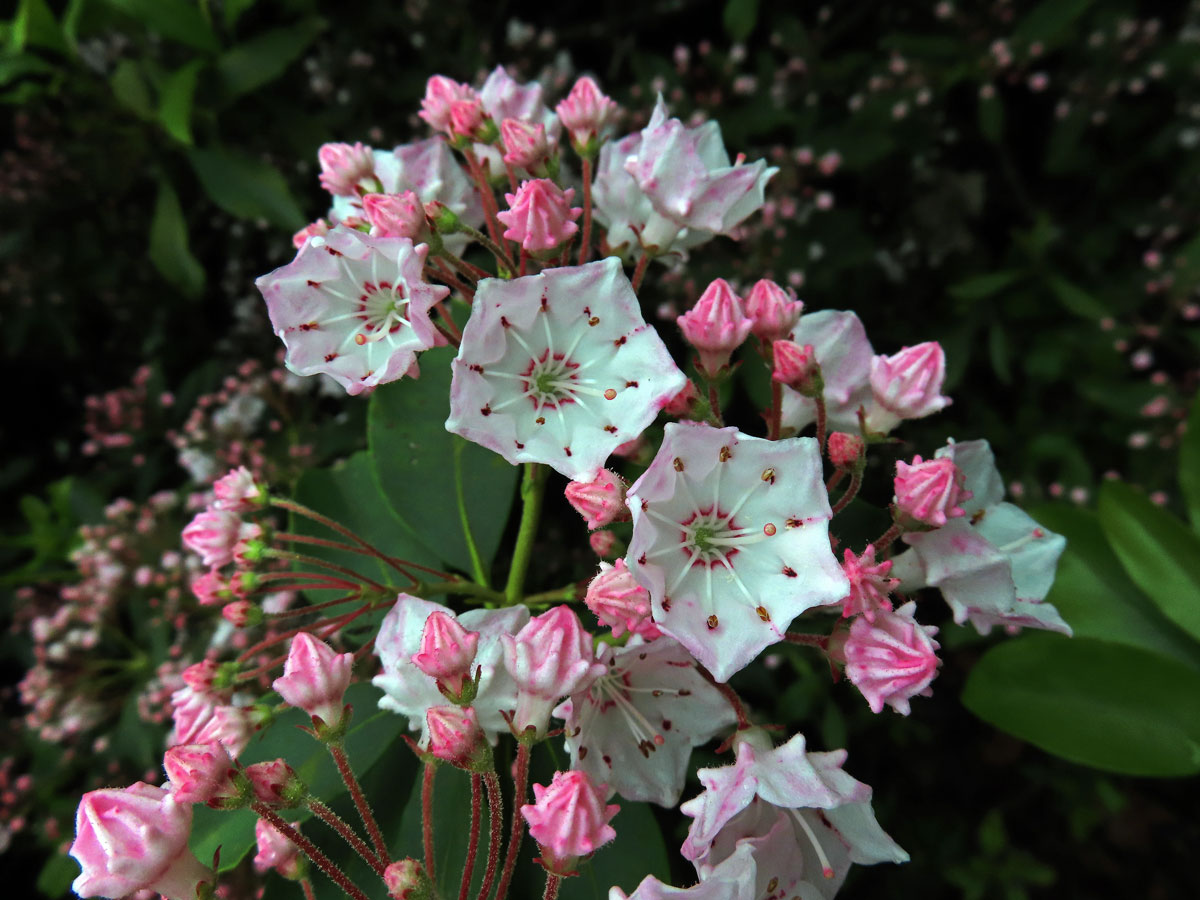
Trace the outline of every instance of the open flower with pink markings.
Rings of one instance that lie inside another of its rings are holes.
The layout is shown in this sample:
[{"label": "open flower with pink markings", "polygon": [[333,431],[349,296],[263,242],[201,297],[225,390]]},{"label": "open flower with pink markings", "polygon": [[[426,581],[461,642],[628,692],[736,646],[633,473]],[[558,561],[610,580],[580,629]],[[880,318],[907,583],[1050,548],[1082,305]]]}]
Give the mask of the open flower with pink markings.
[{"label": "open flower with pink markings", "polygon": [[408,238],[374,238],[346,228],[336,228],[324,237],[311,238],[292,262],[255,281],[266,301],[272,325],[287,349],[285,365],[297,375],[328,374],[353,395],[416,371],[416,353],[439,343],[440,338],[430,318],[430,308],[448,295],[449,289],[423,281],[422,272],[429,246],[415,245]]},{"label": "open flower with pink markings", "polygon": [[487,279],[481,281],[453,368],[448,430],[500,453],[509,463],[544,462],[573,480],[592,480],[616,447],[639,436],[687,381],[656,332],[643,321],[637,299],[618,259],[611,257],[582,266],[549,269],[538,275],[509,280]]},{"label": "open flower with pink markings", "polygon": [[[768,881],[757,878],[756,852],[753,846],[745,843],[715,866],[707,867],[699,883],[687,888],[679,888],[665,884],[655,876],[648,876],[639,883],[633,894],[628,895],[618,887],[611,888],[608,900],[755,900],[777,896],[767,888]],[[807,899],[807,894],[800,897]]]},{"label": "open flower with pink markings", "polygon": [[651,594],[655,624],[682,644],[722,682],[745,666],[765,647],[781,640],[790,622],[806,609],[840,602],[847,592],[848,583],[830,548],[828,528],[831,512],[822,476],[820,452],[814,438],[796,438],[774,442],[741,434],[735,427],[715,428],[702,423],[668,423],[663,442],[652,464],[628,492],[627,502],[633,514],[634,532],[625,560],[632,574]]},{"label": "open flower with pink markings", "polygon": [[880,713],[885,703],[904,716],[909,714],[911,696],[932,694],[928,687],[936,675],[940,662],[936,654],[940,646],[932,637],[937,631],[936,627],[919,625],[914,618],[916,606],[911,602],[894,611],[880,610],[871,621],[864,617],[855,620],[841,650],[846,662],[846,676],[863,693],[873,713]]}]

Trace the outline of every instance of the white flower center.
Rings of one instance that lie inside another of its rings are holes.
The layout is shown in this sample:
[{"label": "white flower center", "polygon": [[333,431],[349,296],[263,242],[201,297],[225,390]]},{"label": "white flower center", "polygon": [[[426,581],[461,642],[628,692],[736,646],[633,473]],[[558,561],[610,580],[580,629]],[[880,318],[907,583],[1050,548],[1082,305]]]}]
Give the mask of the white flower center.
[{"label": "white flower center", "polygon": [[384,280],[375,285],[369,282],[363,285],[363,293],[360,298],[361,309],[359,316],[363,321],[362,329],[355,338],[356,343],[363,344],[369,341],[376,341],[410,323],[406,316],[409,301],[405,293],[403,284],[394,285]]},{"label": "white flower center", "polygon": [[633,702],[630,693],[649,693],[656,697],[668,694],[679,696],[681,692],[676,689],[633,687],[628,684],[626,672],[614,666],[604,675],[594,681],[589,689],[589,698],[601,711],[610,707],[618,710],[636,741],[639,750],[645,758],[666,741],[660,730],[652,724]]}]

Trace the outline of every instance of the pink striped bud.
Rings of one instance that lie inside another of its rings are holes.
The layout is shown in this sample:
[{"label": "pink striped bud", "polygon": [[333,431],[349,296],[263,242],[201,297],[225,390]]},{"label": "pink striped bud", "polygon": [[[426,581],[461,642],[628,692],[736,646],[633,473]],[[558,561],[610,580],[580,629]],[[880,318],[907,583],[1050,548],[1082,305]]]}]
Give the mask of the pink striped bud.
[{"label": "pink striped bud", "polygon": [[619,543],[615,534],[608,530],[598,530],[590,533],[588,537],[590,547],[602,560],[619,555],[624,552],[624,546],[617,547]]},{"label": "pink striped bud", "polygon": [[593,79],[583,75],[576,82],[566,98],[557,105],[556,112],[570,135],[573,144],[579,153],[589,155],[598,150],[598,142],[606,137],[614,124],[619,111],[619,105],[603,93]]},{"label": "pink striped bud", "polygon": [[[256,842],[257,852],[253,862],[255,870],[261,874],[273,869],[288,880],[296,880],[303,877],[306,861],[296,845],[265,820],[259,819],[256,824]],[[292,822],[291,827],[299,831],[299,824]]]},{"label": "pink striped bud", "polygon": [[897,579],[886,577],[893,565],[889,559],[875,563],[875,545],[869,544],[860,557],[848,548],[844,552],[843,570],[849,582],[850,592],[842,601],[844,618],[860,615],[872,623],[878,610],[890,611],[893,607],[887,595],[899,583]]},{"label": "pink striped bud", "polygon": [[233,595],[228,580],[218,570],[214,568],[193,580],[190,586],[195,597],[202,606],[212,606],[220,604],[232,599]]},{"label": "pink striped bud", "polygon": [[817,396],[823,391],[823,381],[813,346],[809,344],[801,346],[791,341],[779,340],[772,343],[773,362],[772,379],[790,387],[806,396]]},{"label": "pink striped bud", "polygon": [[746,316],[740,299],[725,280],[718,278],[708,286],[693,308],[676,319],[686,341],[698,351],[700,371],[708,378],[713,378],[729,364],[732,353],[745,341],[753,326],[753,320]]},{"label": "pink striped bud", "polygon": [[867,420],[868,427],[876,431],[888,431],[902,420],[920,418],[941,410],[952,402],[949,398],[941,395],[945,372],[945,359],[943,350],[938,342],[928,342],[903,350],[892,356],[875,356],[870,363],[870,383],[874,398],[880,409],[872,411]]},{"label": "pink striped bud", "polygon": [[302,803],[307,795],[307,788],[294,771],[282,758],[274,760],[261,762],[245,767],[243,774],[249,782],[257,800],[273,808],[292,808]]},{"label": "pink striped bud", "polygon": [[484,112],[481,102],[475,97],[454,102],[450,107],[450,124],[449,133],[454,137],[470,139],[475,138],[484,122]]},{"label": "pink striped bud", "polygon": [[479,725],[474,709],[470,707],[452,706],[437,706],[428,708],[426,715],[427,728],[425,749],[435,757],[463,769],[476,770],[489,760],[486,739]]},{"label": "pink striped bud", "polygon": [[844,432],[835,432],[830,433],[827,441],[827,445],[830,462],[838,468],[853,468],[862,458],[865,451],[865,442],[861,437]]},{"label": "pink striped bud", "polygon": [[216,799],[237,797],[239,793],[231,777],[236,770],[233,760],[224,746],[219,742],[209,742],[202,744],[188,744],[171,747],[164,755],[163,766],[170,783],[170,789],[179,803],[207,803]]},{"label": "pink striped bud", "polygon": [[422,672],[436,679],[448,694],[455,697],[461,697],[466,682],[471,682],[480,633],[466,630],[452,615],[436,610],[427,617],[422,634],[420,651],[412,656],[412,661]]},{"label": "pink striped bud", "polygon": [[914,695],[930,695],[929,686],[937,672],[940,662],[936,654],[939,644],[931,638],[937,631],[935,627],[922,626],[913,619],[916,604],[908,603],[894,613],[884,610],[878,611],[874,623],[862,617],[855,620],[843,648],[847,677],[863,693],[873,713],[880,713],[885,703],[903,715],[910,713],[909,701]]},{"label": "pink striped bud", "polygon": [[342,143],[326,143],[318,150],[318,158],[321,167],[320,182],[323,187],[332,194],[342,196],[355,196],[361,181],[375,178],[373,153],[371,149],[361,143],[350,144]]},{"label": "pink striped bud", "polygon": [[925,461],[918,454],[911,464],[900,461],[896,463],[895,490],[895,502],[902,524],[917,524],[937,528],[945,525],[948,518],[962,517],[965,511],[956,504],[971,498],[972,493],[964,488],[964,473],[948,458],[936,458]]},{"label": "pink striped bud", "polygon": [[745,312],[753,320],[752,333],[766,345],[778,340],[789,339],[799,320],[804,304],[796,299],[794,293],[788,291],[772,281],[761,278],[752,288],[745,300]]},{"label": "pink striped bud", "polygon": [[353,653],[338,654],[329,646],[306,632],[301,632],[293,638],[282,676],[274,680],[272,686],[289,705],[302,709],[329,728],[335,728],[342,723],[344,714],[344,694],[350,683],[353,663]]},{"label": "pink striped bud", "polygon": [[243,628],[254,627],[261,624],[264,619],[264,613],[260,607],[248,599],[231,601],[222,608],[222,617],[237,628]]},{"label": "pink striped bud", "polygon": [[544,164],[550,155],[550,150],[544,124],[527,122],[519,119],[507,118],[502,121],[500,130],[505,152],[503,160],[511,165],[531,170]]},{"label": "pink striped bud", "polygon": [[418,196],[412,190],[398,194],[368,194],[363,197],[363,208],[367,219],[372,227],[371,235],[382,237],[405,237],[417,243],[428,232],[424,208]]},{"label": "pink striped bud", "polygon": [[212,487],[215,497],[213,505],[215,509],[240,513],[249,512],[262,506],[262,490],[255,482],[252,474],[243,466],[231,470],[224,476],[213,483]]},{"label": "pink striped bud", "polygon": [[589,529],[595,529],[619,520],[629,519],[629,512],[625,505],[626,484],[610,470],[601,469],[598,475],[591,482],[573,481],[568,483],[565,489],[566,498],[573,508],[584,518]]},{"label": "pink striped bud", "polygon": [[533,179],[523,183],[516,194],[505,194],[510,209],[497,214],[498,220],[507,227],[503,235],[507,239],[518,241],[525,250],[533,252],[553,250],[579,231],[575,221],[582,213],[582,208],[574,208],[569,205],[575,191],[569,188],[564,191],[549,179]]},{"label": "pink striped bud", "polygon": [[618,638],[627,631],[649,640],[656,638],[661,633],[651,619],[651,605],[648,591],[635,580],[622,559],[617,559],[614,565],[601,564],[601,571],[588,586],[584,602],[595,615],[601,624],[611,628],[614,636]]},{"label": "pink striped bud", "polygon": [[432,900],[437,894],[431,881],[420,863],[413,859],[408,858],[389,864],[385,870],[383,877],[389,896],[393,900]]},{"label": "pink striped bud", "polygon": [[242,521],[237,514],[229,511],[208,508],[195,516],[191,522],[183,529],[182,536],[184,546],[198,554],[205,565],[215,567],[223,566],[233,561],[233,549],[241,535]]},{"label": "pink striped bud", "polygon": [[183,682],[195,692],[211,694],[217,693],[214,688],[215,682],[220,669],[218,663],[210,659],[205,659],[186,668],[182,673]]},{"label": "pink striped bud", "polygon": [[422,110],[418,115],[435,130],[451,134],[451,113],[453,104],[464,101],[474,101],[477,105],[480,101],[475,91],[467,85],[456,82],[444,76],[437,75],[430,78],[427,83],[425,96],[422,101]]},{"label": "pink striped bud", "polygon": [[589,855],[615,838],[617,832],[608,824],[620,809],[616,804],[605,805],[606,785],[597,786],[585,772],[578,770],[555,773],[549,786],[533,785],[535,803],[521,806],[521,814],[528,824],[530,834],[537,842],[542,855],[540,862],[550,872],[560,876],[572,874],[578,859]]}]

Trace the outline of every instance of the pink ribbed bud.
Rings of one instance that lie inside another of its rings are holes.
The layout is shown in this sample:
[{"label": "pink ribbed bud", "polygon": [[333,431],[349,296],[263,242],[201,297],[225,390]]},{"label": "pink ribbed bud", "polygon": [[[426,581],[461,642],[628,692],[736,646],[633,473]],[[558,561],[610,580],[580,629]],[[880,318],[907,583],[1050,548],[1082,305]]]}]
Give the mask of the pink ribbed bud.
[{"label": "pink ribbed bud", "polygon": [[427,83],[426,92],[422,102],[422,110],[418,115],[435,130],[451,134],[451,115],[453,104],[464,101],[472,101],[478,105],[479,99],[475,91],[467,85],[456,82],[444,76],[437,75],[430,78]]},{"label": "pink ribbed bud", "polygon": [[213,483],[212,487],[215,497],[213,508],[239,513],[251,511],[260,507],[262,490],[255,482],[252,474],[243,466],[231,470],[224,476]]},{"label": "pink ribbed bud", "polygon": [[772,379],[790,387],[807,396],[820,392],[820,367],[816,359],[814,348],[811,344],[801,345],[785,340],[779,340],[772,343],[773,362]]},{"label": "pink ribbed bud", "polygon": [[228,580],[218,570],[214,568],[193,580],[190,586],[193,593],[200,604],[204,606],[212,606],[224,603],[233,597]]},{"label": "pink ribbed bud", "polygon": [[622,559],[617,559],[614,565],[601,564],[601,571],[588,586],[584,602],[595,615],[601,624],[611,628],[614,636],[618,638],[627,631],[649,640],[659,637],[660,632],[651,619],[651,606],[649,592],[635,580]]},{"label": "pink ribbed bud", "polygon": [[88,792],[82,798],[76,815],[76,835],[69,852],[83,868],[71,887],[81,897],[121,897],[146,889],[158,892],[173,900],[195,900],[197,884],[212,877],[190,851],[187,844],[191,827],[192,811],[190,804],[179,803],[167,790],[140,782],[124,789],[105,789]]},{"label": "pink ribbed bud", "polygon": [[[263,552],[266,548],[263,541],[264,531],[260,526],[254,523],[243,523],[239,531],[239,537],[234,545],[232,553],[233,561],[239,569],[254,569],[263,557]],[[231,589],[237,594],[237,586],[231,583]]]},{"label": "pink ribbed bud", "polygon": [[214,660],[205,659],[184,669],[182,676],[184,683],[194,691],[198,693],[211,694],[219,693],[214,686],[220,667]]},{"label": "pink ribbed bud", "polygon": [[436,610],[427,617],[422,634],[420,651],[412,656],[412,661],[421,671],[437,680],[452,695],[459,696],[465,682],[472,679],[474,662],[480,636],[479,632],[467,631],[453,616]]},{"label": "pink ribbed bud", "polygon": [[566,498],[573,508],[584,518],[589,529],[599,528],[615,521],[629,519],[629,512],[625,505],[626,484],[617,476],[607,469],[601,469],[598,475],[591,482],[573,481],[568,483],[565,489]]},{"label": "pink ribbed bud", "polygon": [[182,538],[184,546],[201,556],[204,565],[217,567],[225,565],[233,561],[233,549],[241,535],[242,521],[236,513],[218,509],[208,508],[195,516],[191,522],[183,529]]},{"label": "pink ribbed bud", "polygon": [[549,156],[550,152],[545,125],[512,118],[502,120],[500,131],[505,151],[503,160],[511,165],[531,170],[543,164]]},{"label": "pink ribbed bud", "polygon": [[869,544],[860,557],[848,548],[844,552],[843,570],[849,582],[850,593],[843,599],[843,618],[861,614],[869,622],[873,622],[877,611],[882,610],[889,611],[893,608],[887,594],[900,582],[896,579],[886,577],[892,566],[890,559],[875,563],[875,545]]},{"label": "pink ribbed bud", "polygon": [[725,280],[718,278],[708,286],[693,308],[676,319],[686,341],[698,351],[701,372],[710,378],[714,377],[729,364],[732,353],[745,341],[755,323],[745,313],[740,299]]},{"label": "pink ribbed bud", "polygon": [[424,206],[417,195],[410,190],[399,194],[368,194],[363,197],[363,210],[372,227],[371,235],[381,237],[404,237],[416,242],[422,239],[427,230]]},{"label": "pink ribbed bud", "polygon": [[222,609],[222,617],[237,628],[243,628],[254,627],[262,623],[265,615],[260,607],[248,599],[240,599],[226,604]]},{"label": "pink ribbed bud", "polygon": [[413,859],[408,858],[389,864],[385,870],[383,877],[389,896],[393,900],[426,900],[430,895],[431,883],[421,864]]},{"label": "pink ribbed bud", "polygon": [[935,627],[922,626],[913,619],[916,604],[908,603],[895,612],[879,611],[873,623],[864,618],[855,619],[843,649],[847,677],[863,693],[873,713],[879,713],[885,704],[906,716],[910,711],[909,700],[915,695],[930,695],[929,685],[937,673],[940,662],[936,654],[939,644],[931,638],[937,631]]},{"label": "pink ribbed bud", "polygon": [[483,124],[485,115],[481,102],[476,98],[455,101],[450,107],[450,136],[470,139],[475,137]]},{"label": "pink ribbed bud", "polygon": [[618,543],[616,535],[612,531],[606,530],[598,530],[590,533],[588,538],[591,549],[602,559],[610,558],[624,551],[617,548]]},{"label": "pink ribbed bud", "polygon": [[595,150],[594,141],[598,138],[603,138],[613,125],[619,111],[619,105],[603,93],[593,79],[585,75],[578,79],[565,99],[557,105],[556,112],[570,135],[573,143],[580,152]]},{"label": "pink ribbed bud", "polygon": [[883,409],[871,412],[866,425],[876,431],[888,431],[902,420],[920,418],[938,411],[949,405],[952,400],[940,394],[945,374],[945,359],[943,350],[938,342],[927,342],[903,350],[892,356],[875,356],[870,363],[870,382],[875,401]]},{"label": "pink ribbed bud", "polygon": [[745,300],[745,312],[753,320],[752,333],[765,344],[770,344],[777,340],[789,339],[799,320],[804,305],[793,294],[772,281],[761,278],[752,288]]},{"label": "pink ribbed bud", "polygon": [[835,431],[830,434],[827,441],[827,445],[830,462],[838,468],[851,468],[857,464],[865,451],[865,442],[861,437],[844,432]]},{"label": "pink ribbed bud", "polygon": [[308,793],[295,772],[282,758],[274,760],[256,763],[244,768],[243,773],[250,783],[257,800],[274,808],[289,808],[298,805]]},{"label": "pink ribbed bud", "polygon": [[689,379],[682,390],[671,399],[669,403],[664,406],[663,410],[666,414],[680,418],[689,418],[693,413],[697,402],[701,397],[695,384]]},{"label": "pink ribbed bud", "polygon": [[251,709],[228,705],[220,705],[213,708],[212,712],[202,726],[189,736],[189,742],[198,744],[218,742],[224,746],[229,755],[235,759],[243,752],[257,726],[253,720]]},{"label": "pink ribbed bud", "polygon": [[[304,860],[298,847],[266,820],[259,819],[256,824],[256,840],[257,852],[253,862],[255,870],[261,874],[273,869],[283,877],[294,880],[302,875],[304,867]],[[299,830],[299,823],[290,823],[292,828]]]},{"label": "pink ribbed bud", "polygon": [[375,177],[373,153],[371,149],[361,143],[350,144],[342,143],[326,143],[318,150],[318,157],[321,167],[320,182],[323,187],[332,194],[340,196],[354,196],[361,181]]},{"label": "pink ribbed bud", "polygon": [[481,754],[485,756],[486,739],[478,723],[474,708],[450,705],[430,707],[426,712],[427,729],[425,750],[437,758],[463,769],[473,769],[481,760]]},{"label": "pink ribbed bud", "polygon": [[323,219],[314,222],[306,226],[294,234],[292,240],[293,244],[296,249],[302,249],[311,237],[323,236],[329,232],[329,224]]},{"label": "pink ribbed bud", "polygon": [[569,187],[565,192],[549,179],[533,179],[523,183],[516,194],[505,194],[510,210],[498,213],[497,217],[507,228],[503,236],[507,239],[518,241],[524,249],[531,252],[552,250],[573,236],[579,230],[574,221],[582,214],[582,209],[569,206],[574,193]]},{"label": "pink ribbed bud", "polygon": [[925,461],[918,454],[910,465],[902,461],[897,462],[894,482],[896,507],[902,516],[914,522],[936,528],[945,525],[948,518],[963,516],[965,511],[956,504],[971,498],[972,493],[964,488],[964,475],[950,458],[936,458]]},{"label": "pink ribbed bud", "polygon": [[518,704],[514,720],[516,731],[522,732],[532,725],[539,736],[545,734],[550,712],[560,698],[581,690],[606,671],[606,667],[595,660],[592,637],[583,627],[575,613],[567,605],[560,605],[530,620],[515,636],[502,634],[505,666],[518,686]]},{"label": "pink ribbed bud", "polygon": [[350,653],[338,654],[329,646],[306,632],[301,632],[293,638],[282,676],[274,680],[272,686],[289,705],[302,709],[310,715],[319,718],[326,726],[334,727],[341,723],[344,712],[344,694],[350,683],[354,655]]},{"label": "pink ribbed bud", "polygon": [[620,809],[616,804],[605,806],[606,786],[597,786],[585,772],[578,770],[555,773],[549,786],[533,785],[535,803],[521,806],[521,813],[528,824],[530,834],[537,842],[542,854],[541,863],[549,871],[560,876],[572,873],[578,859],[589,855],[615,838],[616,831],[608,824]]},{"label": "pink ribbed bud", "polygon": [[230,774],[236,771],[233,760],[223,745],[217,741],[203,744],[188,744],[171,747],[164,753],[163,766],[170,783],[170,789],[179,803],[207,803],[214,798],[236,796],[237,792]]}]

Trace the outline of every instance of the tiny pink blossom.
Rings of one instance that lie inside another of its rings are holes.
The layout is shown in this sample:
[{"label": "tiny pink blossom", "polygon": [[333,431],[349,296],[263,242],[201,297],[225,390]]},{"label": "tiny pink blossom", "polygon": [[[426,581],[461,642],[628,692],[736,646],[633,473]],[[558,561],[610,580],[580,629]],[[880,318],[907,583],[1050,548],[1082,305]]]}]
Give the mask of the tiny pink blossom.
[{"label": "tiny pink blossom", "polygon": [[244,628],[253,627],[262,623],[264,617],[262,609],[249,599],[239,599],[228,603],[222,607],[221,616],[236,628]]},{"label": "tiny pink blossom", "polygon": [[936,654],[939,644],[932,639],[938,628],[920,625],[913,617],[916,604],[909,602],[895,612],[880,610],[872,620],[862,617],[854,621],[842,652],[846,661],[846,674],[867,700],[872,712],[879,713],[886,703],[902,715],[908,715],[910,710],[909,700],[915,695],[930,695],[929,686],[937,672],[940,662]]},{"label": "tiny pink blossom", "polygon": [[565,497],[573,508],[584,517],[588,529],[596,529],[616,521],[628,519],[629,515],[624,501],[626,485],[620,478],[608,469],[602,469],[592,481],[570,481],[565,488]]},{"label": "tiny pink blossom", "polygon": [[566,98],[557,105],[556,111],[563,124],[570,134],[573,144],[582,151],[588,148],[597,138],[606,138],[614,123],[619,110],[618,104],[602,92],[594,80],[586,75],[577,80]]},{"label": "tiny pink blossom", "polygon": [[195,692],[215,694],[214,684],[220,668],[218,664],[212,659],[206,659],[187,667],[182,673],[183,682]]},{"label": "tiny pink blossom", "polygon": [[478,103],[478,95],[470,86],[456,82],[444,76],[436,75],[428,79],[425,95],[422,101],[422,110],[417,114],[435,130],[451,134],[451,117],[454,104],[465,101]]},{"label": "tiny pink blossom", "polygon": [[395,237],[408,238],[417,243],[428,232],[424,208],[419,197],[412,190],[396,194],[386,194],[370,193],[362,198],[363,210],[372,227],[371,235],[381,237]]},{"label": "tiny pink blossom", "polygon": [[473,708],[450,705],[430,707],[426,712],[426,742],[424,749],[435,757],[460,768],[471,768],[484,748],[486,741]]},{"label": "tiny pink blossom", "polygon": [[573,236],[579,230],[574,220],[582,214],[582,208],[573,208],[569,205],[575,191],[569,188],[564,191],[549,179],[533,179],[523,183],[515,194],[505,194],[510,210],[498,212],[497,217],[507,228],[503,236],[508,239],[518,241],[524,249],[531,252],[552,250]]},{"label": "tiny pink blossom", "polygon": [[215,509],[241,513],[252,511],[261,504],[262,489],[255,482],[252,474],[244,466],[240,466],[214,482],[212,487],[215,497],[213,505]]},{"label": "tiny pink blossom", "polygon": [[545,162],[551,153],[544,124],[525,121],[507,117],[501,124],[500,130],[505,152],[503,160],[511,165],[531,171]]},{"label": "tiny pink blossom", "polygon": [[925,461],[918,454],[910,464],[897,460],[895,480],[895,503],[898,511],[912,521],[936,528],[945,525],[948,519],[963,516],[965,511],[957,504],[973,496],[964,487],[964,476],[960,469],[949,458],[936,458]]},{"label": "tiny pink blossom", "polygon": [[887,595],[900,583],[897,579],[886,577],[892,566],[892,561],[886,560],[875,563],[875,545],[869,544],[861,555],[856,555],[850,548],[844,551],[843,569],[849,581],[849,593],[843,601],[843,618],[861,614],[868,622],[873,622],[878,610],[890,611],[893,607]]},{"label": "tiny pink blossom", "polygon": [[320,181],[323,188],[335,195],[354,195],[363,180],[374,178],[374,159],[371,149],[363,144],[327,143],[319,149],[318,154],[321,170]]},{"label": "tiny pink blossom", "polygon": [[945,372],[945,355],[938,342],[927,342],[910,348],[906,348],[891,357],[881,355],[873,358],[870,367],[870,382],[876,406],[869,410],[866,421],[867,427],[875,431],[887,432],[902,420],[921,418],[943,409],[952,402],[949,398],[941,395]]},{"label": "tiny pink blossom", "polygon": [[521,814],[528,824],[530,834],[537,842],[542,853],[542,865],[557,875],[571,874],[578,858],[587,856],[616,837],[616,831],[608,824],[620,809],[616,804],[605,805],[606,785],[597,785],[583,771],[555,772],[549,787],[534,783],[535,803],[521,806]]},{"label": "tiny pink blossom", "polygon": [[296,800],[295,793],[303,788],[297,777],[296,773],[283,758],[260,762],[245,767],[242,772],[249,781],[257,800],[271,807],[289,807],[295,805]]},{"label": "tiny pink blossom", "polygon": [[677,322],[685,339],[699,352],[699,367],[707,377],[714,377],[729,364],[732,353],[746,340],[754,323],[745,313],[740,299],[724,279],[718,278],[708,286],[692,309],[678,317]]},{"label": "tiny pink blossom", "polygon": [[215,567],[214,568],[192,580],[190,587],[195,597],[202,606],[213,606],[224,603],[232,599],[229,582]]},{"label": "tiny pink blossom", "polygon": [[425,674],[436,679],[452,694],[456,695],[461,692],[464,682],[471,679],[480,635],[476,632],[466,630],[455,617],[436,610],[427,618],[422,634],[420,651],[412,656],[412,662]]},{"label": "tiny pink blossom", "polygon": [[[272,825],[264,819],[258,819],[255,830],[257,851],[253,861],[255,870],[261,874],[273,868],[282,876],[289,879],[296,879],[303,871],[302,859],[299,848]],[[298,830],[300,824],[293,822],[290,827]]]},{"label": "tiny pink blossom", "polygon": [[304,246],[311,237],[323,236],[329,232],[330,228],[329,224],[325,219],[320,219],[311,223],[295,233],[292,239],[293,246],[298,250]]},{"label": "tiny pink blossom", "polygon": [[392,863],[386,867],[383,877],[389,896],[393,900],[409,900],[413,898],[430,896],[426,889],[429,879],[420,863],[413,859],[407,858]]},{"label": "tiny pink blossom", "polygon": [[635,580],[622,559],[618,559],[612,566],[601,562],[600,572],[588,586],[584,602],[595,615],[601,624],[612,629],[614,637],[619,638],[627,631],[639,635],[647,640],[652,640],[660,635],[660,631],[652,621],[650,596],[648,591]]},{"label": "tiny pink blossom", "polygon": [[810,395],[819,390],[816,378],[820,370],[812,344],[801,345],[788,340],[777,340],[772,345],[772,356],[773,362],[772,379],[791,388],[804,395]]},{"label": "tiny pink blossom", "polygon": [[766,279],[756,282],[745,299],[745,312],[753,320],[752,333],[765,344],[790,338],[803,310],[803,303],[795,298],[795,293],[786,290],[774,282]]},{"label": "tiny pink blossom", "polygon": [[590,533],[588,537],[589,546],[602,560],[616,555],[618,542],[615,534],[608,530],[598,530]]},{"label": "tiny pink blossom", "polygon": [[206,803],[215,796],[235,794],[230,775],[235,769],[233,761],[225,747],[219,741],[200,744],[188,744],[171,747],[164,755],[163,766],[170,783],[170,788],[178,803]]},{"label": "tiny pink blossom", "polygon": [[282,676],[274,680],[272,686],[290,706],[301,708],[311,716],[319,718],[328,726],[333,727],[342,722],[344,694],[350,683],[354,656],[350,653],[338,654],[329,646],[306,632],[302,632],[293,637]]},{"label": "tiny pink blossom", "polygon": [[862,457],[866,446],[864,440],[859,436],[839,431],[834,431],[828,436],[827,445],[830,462],[838,468],[850,468],[857,464]]},{"label": "tiny pink blossom", "polygon": [[233,549],[240,538],[243,524],[241,519],[236,513],[226,510],[208,508],[195,516],[191,522],[183,529],[182,536],[184,546],[198,554],[206,566],[220,567],[233,561]]}]

